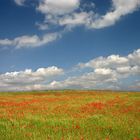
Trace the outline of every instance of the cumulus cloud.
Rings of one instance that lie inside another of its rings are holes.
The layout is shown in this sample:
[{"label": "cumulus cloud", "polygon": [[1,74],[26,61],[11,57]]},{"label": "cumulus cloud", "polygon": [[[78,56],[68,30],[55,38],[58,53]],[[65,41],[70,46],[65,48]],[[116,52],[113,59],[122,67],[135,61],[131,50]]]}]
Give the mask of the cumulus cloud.
[{"label": "cumulus cloud", "polygon": [[112,86],[114,90],[118,88],[117,85],[117,80],[116,73],[114,73],[109,69],[99,69],[94,72],[84,73],[84,74],[80,76],[70,77],[63,81],[54,81],[48,85],[46,86],[50,89],[110,89],[110,86]]},{"label": "cumulus cloud", "polygon": [[61,37],[61,34],[59,33],[48,33],[50,34],[45,34],[41,39],[40,37],[36,35],[30,36],[25,35],[25,36],[16,37],[16,38],[12,40],[8,39],[1,39],[0,42],[0,46],[15,46],[17,48],[26,48],[33,47],[37,47],[48,44],[49,43],[55,40],[60,37]]},{"label": "cumulus cloud", "polygon": [[108,11],[105,15],[100,15],[99,13],[93,14],[94,12],[92,11],[88,12],[84,12],[84,14],[83,16],[83,12],[77,13],[73,15],[74,14],[65,17],[61,19],[60,20],[60,25],[68,25],[70,24],[77,25],[77,20],[79,25],[82,24],[89,28],[99,29],[102,28],[110,26],[116,23],[121,17],[134,12],[135,11],[140,7],[140,0],[126,0],[128,1],[120,0],[112,0],[112,7],[110,9],[112,10]]},{"label": "cumulus cloud", "polygon": [[[67,0],[62,0],[58,2],[59,1],[53,0],[43,0],[39,5],[38,10],[44,14],[47,21],[48,22],[56,24],[60,26],[70,26],[74,27],[78,25],[84,25],[89,28],[99,29],[102,28],[115,24],[121,17],[134,12],[135,11],[140,7],[140,0],[126,0],[128,1],[120,0],[112,0],[112,6],[108,12],[104,15],[100,15],[99,13],[94,13],[95,4],[92,3],[92,5],[94,5],[91,10],[87,12],[84,7],[80,7],[80,0],[73,0],[68,2]],[[50,14],[56,16],[51,16],[51,18],[50,19]],[[63,16],[58,16],[58,15],[62,15]],[[77,10],[79,11],[75,11],[75,9]],[[49,19],[48,17],[49,14]]]},{"label": "cumulus cloud", "polygon": [[89,61],[90,62],[84,63],[80,63],[79,62],[78,67],[82,69],[85,68],[91,68],[96,71],[96,69],[101,69],[99,68],[105,69],[109,68],[115,72],[116,72],[119,77],[124,77],[126,75],[133,75],[140,74],[140,62],[139,64],[140,56],[140,49],[137,50],[127,56],[111,55],[107,57],[99,57]]},{"label": "cumulus cloud", "polygon": [[97,68],[107,68],[109,67],[113,69],[113,68],[120,67],[125,65],[125,66],[129,65],[129,62],[127,58],[126,57],[122,57],[118,55],[111,55],[107,57],[99,57],[95,59],[88,61],[90,62],[85,63],[81,63],[78,65],[82,68],[86,67]]},{"label": "cumulus cloud", "polygon": [[53,67],[44,68],[40,68],[35,71],[31,70],[32,69],[27,69],[24,71],[7,72],[3,74],[0,74],[0,90],[25,90],[29,89],[33,90],[37,89],[35,90],[41,89],[46,86],[44,84],[48,81],[52,79],[57,76],[62,75],[64,73],[63,69],[59,68],[55,66],[51,66]]},{"label": "cumulus cloud", "polygon": [[140,58],[140,49],[137,50],[133,52],[133,53],[128,55],[128,59],[129,59],[131,65],[139,65],[140,67],[140,60],[139,62]]},{"label": "cumulus cloud", "polygon": [[[69,72],[68,72],[62,69],[55,66],[50,67],[46,68],[40,68],[35,71],[31,70],[32,69],[27,69],[23,71],[7,72],[3,74],[0,74],[0,90],[33,90],[57,89],[111,89],[116,90],[114,89],[136,90],[140,90],[139,86],[139,82],[135,83],[136,80],[139,80],[140,76],[140,62],[139,64],[140,56],[140,48],[132,53],[131,53],[126,56],[115,55],[111,55],[107,57],[101,57],[95,58],[85,63],[80,63],[76,65],[76,68],[73,72],[73,69],[69,70]],[[132,83],[125,84],[131,79]],[[75,73],[79,72],[79,69],[81,71],[79,75],[75,74]],[[58,81],[56,76],[60,76]],[[70,73],[71,76],[69,76],[69,73]]]},{"label": "cumulus cloud", "polygon": [[13,41],[8,39],[0,39],[0,45],[7,46],[14,44],[13,43]]},{"label": "cumulus cloud", "polygon": [[[41,2],[37,9],[43,14],[44,14],[45,18],[44,23],[42,24],[40,24],[39,28],[46,27],[48,27],[45,29],[48,29],[50,24],[51,27],[52,25],[57,26],[61,26],[65,27],[70,26],[68,27],[73,27],[81,25],[89,26],[89,25],[93,19],[94,15],[94,12],[92,11],[87,12],[83,9],[81,10],[80,4],[80,0],[73,0],[68,2],[67,0],[63,0],[58,2],[55,0],[50,1],[46,0],[42,1],[44,2]],[[54,3],[49,5],[48,3]],[[59,8],[62,7],[64,8]]]},{"label": "cumulus cloud", "polygon": [[[140,77],[140,65],[139,61],[140,53],[140,48],[132,53],[126,56],[113,55],[106,57],[99,57],[89,61],[90,62],[84,63],[79,63],[76,70],[88,68],[92,69],[89,71],[91,72],[84,72],[82,75],[78,76],[68,77],[66,80],[62,81],[54,81],[48,85],[47,86],[48,88],[55,89],[73,88],[90,89],[121,89],[123,88],[123,84],[120,83],[122,79],[131,78],[134,76]],[[125,87],[129,89],[131,88],[127,87]],[[138,90],[138,85],[137,88],[136,90]],[[131,90],[135,90],[134,88]],[[132,62],[134,61],[135,63]],[[135,83],[130,83],[133,84]]]},{"label": "cumulus cloud", "polygon": [[[40,0],[42,1],[38,1],[38,3],[36,6],[36,10],[43,14],[44,16],[44,21],[40,23],[37,24],[39,30],[43,30],[54,29],[54,27],[63,27],[61,32],[65,32],[74,27],[79,26],[84,26],[89,29],[98,29],[106,27],[113,25],[124,16],[128,14],[132,13],[137,10],[140,6],[140,0],[112,0],[112,6],[108,9],[111,9],[104,15],[100,15],[100,13],[96,13],[94,10],[96,6],[93,2],[84,2],[80,0]],[[60,34],[56,32],[57,33],[45,35],[42,37],[35,35],[32,36],[26,35],[19,37],[14,38],[16,39],[11,40],[7,38],[5,39],[0,39],[0,46],[16,46],[16,48],[31,47],[36,47],[44,45],[57,39]],[[20,6],[24,5],[24,4],[26,0],[14,0],[16,4]]]},{"label": "cumulus cloud", "polygon": [[49,14],[47,13],[54,15],[63,15],[71,12],[78,8],[80,4],[80,0],[58,0],[60,1],[56,0],[42,0],[42,2],[41,0],[37,9],[44,14]]}]

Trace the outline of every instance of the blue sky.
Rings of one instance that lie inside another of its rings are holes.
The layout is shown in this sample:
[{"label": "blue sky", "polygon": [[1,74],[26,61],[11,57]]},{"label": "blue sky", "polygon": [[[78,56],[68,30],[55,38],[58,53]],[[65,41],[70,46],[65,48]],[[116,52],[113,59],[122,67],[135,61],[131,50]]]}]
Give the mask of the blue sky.
[{"label": "blue sky", "polygon": [[[0,3],[0,90],[24,90],[57,89],[73,88],[84,89],[102,89],[135,90],[140,90],[140,41],[139,36],[140,38],[140,0],[131,0],[127,1],[121,0],[102,0],[102,2],[97,0],[60,0],[59,2],[56,0],[44,0],[40,1],[34,0],[26,1],[28,0],[1,0]],[[100,59],[101,58],[102,63],[100,66]]]}]

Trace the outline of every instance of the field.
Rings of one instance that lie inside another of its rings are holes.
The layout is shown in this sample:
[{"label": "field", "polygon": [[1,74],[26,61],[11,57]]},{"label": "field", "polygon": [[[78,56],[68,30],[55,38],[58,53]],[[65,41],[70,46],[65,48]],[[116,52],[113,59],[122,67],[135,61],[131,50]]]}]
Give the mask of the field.
[{"label": "field", "polygon": [[0,93],[0,140],[140,140],[140,92],[124,92],[102,91],[65,91],[53,91],[31,92],[7,93]]}]

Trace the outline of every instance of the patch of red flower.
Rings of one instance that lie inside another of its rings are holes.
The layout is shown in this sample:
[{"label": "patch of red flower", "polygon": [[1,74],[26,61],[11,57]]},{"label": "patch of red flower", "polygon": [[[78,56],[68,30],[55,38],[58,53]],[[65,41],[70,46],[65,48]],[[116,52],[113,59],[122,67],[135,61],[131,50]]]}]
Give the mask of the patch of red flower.
[{"label": "patch of red flower", "polygon": [[101,102],[93,102],[86,105],[86,106],[99,110],[103,109],[105,106],[105,104]]},{"label": "patch of red flower", "polygon": [[134,138],[134,140],[140,140],[140,138]]},{"label": "patch of red flower", "polygon": [[81,127],[77,124],[73,124],[73,129],[80,129]]},{"label": "patch of red flower", "polygon": [[76,129],[80,129],[80,126],[78,125],[75,126]]},{"label": "patch of red flower", "polygon": [[8,102],[0,102],[0,106],[23,106],[31,104],[38,102],[40,101],[37,100],[32,100],[28,101],[25,101],[17,103],[19,102],[10,102],[12,101]]},{"label": "patch of red flower", "polygon": [[94,113],[95,111],[99,111],[103,110],[106,105],[104,103],[100,102],[91,102],[93,103],[89,103],[81,107],[81,111],[84,113],[89,113],[87,114]]}]

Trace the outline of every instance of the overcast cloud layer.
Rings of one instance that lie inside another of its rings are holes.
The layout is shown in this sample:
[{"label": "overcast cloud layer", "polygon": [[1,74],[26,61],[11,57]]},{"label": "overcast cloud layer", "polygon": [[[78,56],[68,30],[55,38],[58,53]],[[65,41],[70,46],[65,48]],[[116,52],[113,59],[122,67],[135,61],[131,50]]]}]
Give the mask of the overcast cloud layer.
[{"label": "overcast cloud layer", "polygon": [[[128,56],[111,55],[107,57],[99,57],[89,61],[90,62],[84,63],[80,63],[78,64],[68,72],[67,71],[62,69],[55,66],[50,67],[46,68],[40,68],[35,71],[31,70],[32,69],[27,69],[23,71],[8,72],[3,74],[0,74],[0,90],[2,91],[29,90],[36,90],[57,89],[106,89],[127,90],[140,90],[140,80],[139,82],[140,76],[140,48],[132,53],[127,55]],[[74,76],[74,72],[82,71],[82,74],[78,76]],[[128,83],[127,82],[129,78],[134,78],[132,77],[136,76],[135,80]],[[65,80],[57,80],[55,79],[59,77],[60,79],[64,78],[65,75]],[[68,76],[70,72],[72,76]],[[121,84],[121,82],[123,82],[126,84]]]},{"label": "overcast cloud layer", "polygon": [[[84,26],[89,29],[99,29],[107,27],[113,25],[118,21],[124,16],[128,14],[130,14],[139,9],[140,5],[140,0],[112,0],[111,3],[112,7],[111,5],[109,12],[108,10],[105,15],[99,15],[101,14],[95,12],[94,10],[96,6],[94,3],[90,2],[89,4],[85,3],[82,3],[82,0],[42,0],[38,2],[38,5],[36,2],[36,6],[35,10],[39,12],[43,15],[44,15],[44,21],[41,22],[43,23],[37,23],[39,31],[40,30],[47,30],[57,26],[62,28],[62,31],[57,31],[56,29],[55,33],[51,32],[43,35],[44,36],[32,35],[25,35],[16,37],[12,39],[5,38],[1,38],[0,41],[0,46],[3,47],[11,46],[19,49],[20,48],[28,48],[32,47],[33,48],[42,46],[54,41],[62,36],[63,33],[68,31],[74,27],[79,26]],[[19,6],[26,6],[27,2],[27,0],[12,0]],[[89,6],[91,10],[87,11],[86,11],[85,7]]]}]

